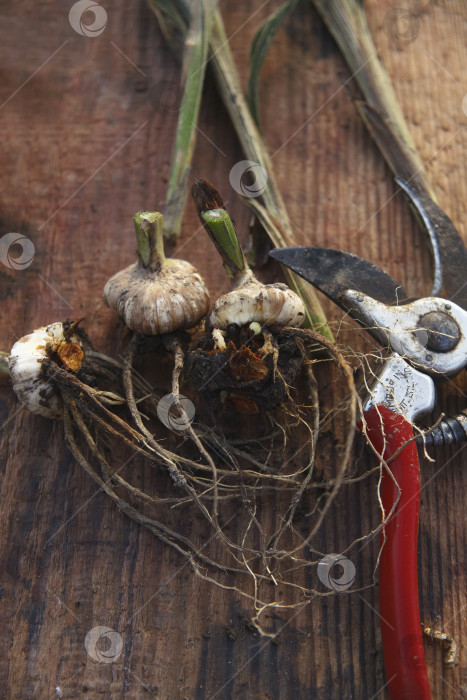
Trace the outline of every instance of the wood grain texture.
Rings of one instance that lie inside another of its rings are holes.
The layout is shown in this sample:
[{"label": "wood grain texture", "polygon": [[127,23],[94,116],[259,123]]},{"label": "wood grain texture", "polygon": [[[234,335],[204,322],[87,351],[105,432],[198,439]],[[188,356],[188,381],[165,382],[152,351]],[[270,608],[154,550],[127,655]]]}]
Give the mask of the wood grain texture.
[{"label": "wood grain texture", "polygon": [[[275,641],[260,636],[248,623],[249,612],[244,601],[195,579],[183,560],[117,511],[73,461],[64,444],[62,426],[23,411],[8,387],[0,387],[0,526],[1,530],[0,695],[13,698],[206,698],[299,699],[385,698],[376,586],[359,593],[315,599],[297,615],[279,612],[268,621],[279,634]],[[37,251],[32,265],[20,272],[0,264],[0,349],[8,350],[17,337],[45,323],[68,317],[87,316],[87,330],[100,350],[118,354],[122,332],[112,312],[100,305],[102,288],[109,275],[131,262],[134,252],[131,218],[136,210],[163,207],[177,114],[179,69],[144,3],[103,2],[109,20],[99,38],[80,37],[67,22],[70,3],[25,1],[1,6],[0,131],[1,144],[0,235],[14,230],[32,238]],[[281,189],[300,241],[344,248],[369,259],[400,279],[411,295],[429,291],[430,258],[425,243],[383,162],[354,111],[345,87],[350,74],[315,11],[303,2],[276,37],[262,72],[261,113]],[[420,3],[410,0],[412,41],[395,43],[387,26],[392,0],[370,1],[365,3],[374,38],[441,203],[467,240],[467,107],[465,71],[467,60],[467,8],[461,0]],[[433,697],[445,700],[467,696],[466,629],[465,449],[439,450],[436,462],[424,461],[420,535],[421,619],[450,633],[458,643],[460,665],[452,671],[443,667],[441,647],[427,641],[426,652]],[[249,214],[230,188],[228,174],[242,154],[212,85],[206,85],[192,175],[206,177],[218,185],[240,231],[246,232]],[[376,527],[378,516],[374,484],[364,483],[345,492],[320,533],[322,552],[339,552],[348,540]],[[228,36],[242,76],[246,78],[249,44],[255,28],[279,3],[239,0],[222,2]],[[177,253],[203,271],[213,298],[229,286],[192,207],[188,205]],[[122,634],[123,653],[116,663],[100,664],[88,657],[83,643],[88,630],[99,624]],[[444,386],[440,399],[448,413],[466,405],[462,378]],[[354,559],[359,583],[371,580],[375,547],[360,549]],[[337,322],[342,315],[324,300],[331,318]],[[369,461],[357,445],[356,457]]]}]

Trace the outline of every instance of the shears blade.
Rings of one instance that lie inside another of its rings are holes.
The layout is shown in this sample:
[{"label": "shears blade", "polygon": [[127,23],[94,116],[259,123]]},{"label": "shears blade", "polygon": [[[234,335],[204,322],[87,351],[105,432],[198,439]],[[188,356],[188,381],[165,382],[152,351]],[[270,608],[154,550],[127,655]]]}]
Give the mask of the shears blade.
[{"label": "shears blade", "polygon": [[396,182],[404,191],[418,215],[419,220],[429,237],[433,256],[434,270],[434,280],[431,295],[448,299],[467,310],[467,249],[458,231],[450,219],[440,207],[420,188],[397,177]]},{"label": "shears blade", "polygon": [[272,250],[269,255],[309,282],[337,304],[343,306],[341,302],[341,294],[350,289],[360,292],[388,305],[396,305],[407,300],[407,295],[401,284],[375,265],[352,254],[322,247],[311,246],[284,248]]}]

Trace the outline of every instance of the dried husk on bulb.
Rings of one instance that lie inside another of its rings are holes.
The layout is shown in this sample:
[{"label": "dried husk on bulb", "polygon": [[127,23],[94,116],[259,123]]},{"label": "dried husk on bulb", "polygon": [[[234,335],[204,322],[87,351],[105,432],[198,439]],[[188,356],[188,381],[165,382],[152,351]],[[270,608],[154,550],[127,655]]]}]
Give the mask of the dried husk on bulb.
[{"label": "dried husk on bulb", "polygon": [[264,284],[259,282],[248,265],[229,216],[224,207],[222,199],[216,189],[207,180],[197,179],[192,188],[192,194],[200,219],[222,258],[224,266],[233,284],[233,290],[219,298],[214,304],[207,320],[207,326],[226,330],[231,323],[240,326],[259,323],[261,327],[273,324],[301,326],[305,319],[305,307],[301,298],[286,285],[282,283]]},{"label": "dried husk on bulb", "polygon": [[191,336],[183,331],[195,327],[205,317],[210,305],[208,290],[196,269],[188,262],[175,259],[166,259],[164,252],[163,229],[163,217],[161,213],[141,211],[135,215],[134,220],[139,261],[114,275],[105,286],[104,299],[109,306],[115,309],[133,333],[124,351],[122,376],[126,402],[136,428],[153,451],[162,456],[175,484],[188,490],[190,496],[194,497],[194,493],[176,464],[177,458],[160,445],[145,423],[137,402],[134,388],[133,365],[136,353],[147,348],[147,336],[157,336],[163,347],[173,355],[174,362],[172,371],[171,394],[173,400],[170,405],[179,410],[181,422],[201,452],[205,452],[179,401],[180,396],[179,385],[184,366],[185,351]]},{"label": "dried husk on bulb", "polygon": [[22,404],[32,412],[53,419],[57,419],[63,417],[63,402],[58,388],[46,371],[47,360],[53,361],[59,366],[71,372],[78,372],[82,365],[84,357],[83,347],[86,343],[86,339],[83,333],[79,332],[76,322],[57,322],[35,330],[31,333],[19,339],[12,347],[9,358],[9,370],[14,391]]},{"label": "dried husk on bulb", "polygon": [[289,388],[303,364],[303,352],[290,335],[284,336],[280,332],[285,325],[299,327],[306,317],[303,300],[283,283],[263,284],[257,280],[247,263],[231,221],[218,192],[206,180],[197,180],[193,186],[192,193],[201,220],[222,258],[225,267],[233,282],[234,289],[215,301],[206,323],[207,333],[198,339],[188,355],[187,365],[191,381],[215,404],[246,414],[260,413],[275,407],[290,396]]},{"label": "dried husk on bulb", "polygon": [[262,284],[251,274],[237,281],[234,290],[222,296],[214,303],[207,320],[207,326],[224,330],[234,323],[239,326],[257,323],[262,326],[275,324],[295,326],[299,327],[304,323],[305,313],[303,301],[285,283]]},{"label": "dried husk on bulb", "polygon": [[108,306],[114,309],[127,326],[134,332],[151,336],[166,334],[195,327],[209,310],[210,303],[208,290],[197,270],[187,261],[176,259],[165,259],[162,236],[162,215],[156,212],[139,212],[134,219],[138,245],[138,261],[118,272],[108,281],[104,289],[104,299]]}]

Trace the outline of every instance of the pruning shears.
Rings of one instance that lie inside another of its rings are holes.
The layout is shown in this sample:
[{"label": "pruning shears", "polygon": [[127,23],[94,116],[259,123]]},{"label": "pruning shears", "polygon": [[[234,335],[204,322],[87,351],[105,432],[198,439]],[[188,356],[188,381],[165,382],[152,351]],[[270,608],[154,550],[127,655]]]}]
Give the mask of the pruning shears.
[{"label": "pruning shears", "polygon": [[[381,534],[383,546],[380,563],[379,588],[382,637],[387,685],[391,700],[429,700],[430,693],[425,664],[418,598],[417,547],[420,494],[420,468],[413,427],[415,421],[434,409],[436,397],[434,381],[458,374],[467,364],[467,251],[458,232],[448,217],[425,192],[397,178],[398,185],[404,190],[430,238],[434,262],[434,282],[431,296],[408,300],[403,287],[391,277],[374,265],[351,254],[320,247],[297,247],[272,250],[270,255],[319,289],[359,322],[389,353],[364,404],[364,411],[367,435],[373,447],[382,458],[381,500],[387,520]],[[463,413],[453,419],[442,421],[432,439],[432,444],[465,440],[467,436],[467,416]]]}]

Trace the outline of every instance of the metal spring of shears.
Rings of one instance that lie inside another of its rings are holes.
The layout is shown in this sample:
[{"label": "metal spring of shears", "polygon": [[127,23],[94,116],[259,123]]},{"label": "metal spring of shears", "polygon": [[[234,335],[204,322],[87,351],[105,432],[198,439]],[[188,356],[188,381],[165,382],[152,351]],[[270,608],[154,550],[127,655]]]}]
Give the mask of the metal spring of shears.
[{"label": "metal spring of shears", "polygon": [[460,444],[467,440],[467,409],[451,417],[443,418],[435,428],[429,433],[423,437],[416,438],[419,444],[424,444],[429,447],[433,446],[435,447],[453,444]]}]

